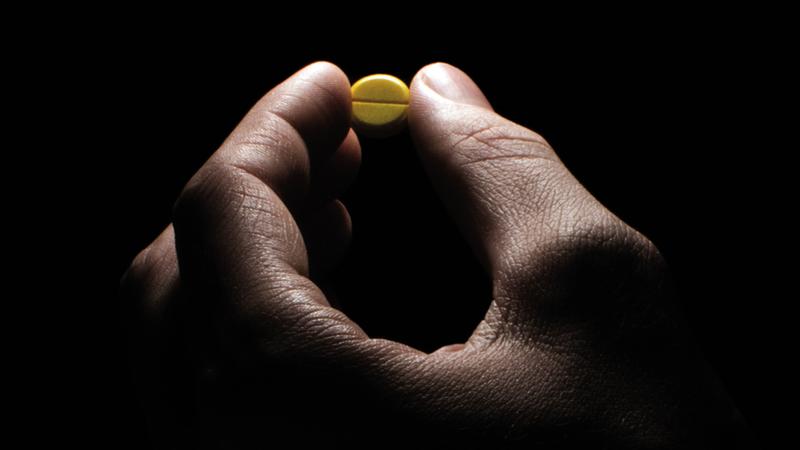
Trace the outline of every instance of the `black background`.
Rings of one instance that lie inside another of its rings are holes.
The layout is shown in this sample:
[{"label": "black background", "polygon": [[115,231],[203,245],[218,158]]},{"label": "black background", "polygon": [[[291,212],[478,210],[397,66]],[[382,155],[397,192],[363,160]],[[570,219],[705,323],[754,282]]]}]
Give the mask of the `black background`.
[{"label": "black background", "polygon": [[[87,445],[141,448],[146,443],[144,423],[126,367],[125,340],[116,304],[116,284],[132,258],[169,223],[172,204],[185,183],[261,95],[307,63],[322,59],[338,64],[353,81],[371,73],[389,72],[409,82],[418,68],[436,60],[454,64],[473,77],[499,113],[544,135],[573,173],[603,204],[654,241],[671,265],[684,308],[701,347],[756,433],[762,438],[769,434],[771,390],[769,320],[780,294],[774,281],[782,271],[774,253],[781,233],[774,226],[779,176],[769,155],[783,147],[769,140],[771,130],[781,125],[766,118],[768,54],[740,28],[710,29],[703,24],[680,23],[654,29],[646,22],[625,30],[594,29],[577,39],[571,30],[540,32],[532,28],[489,38],[485,30],[385,41],[380,52],[358,45],[358,36],[342,37],[336,29],[300,43],[301,28],[293,35],[257,34],[227,39],[172,33],[169,25],[116,42],[112,50],[94,53],[93,69],[80,84],[98,98],[84,137],[92,143],[80,164],[100,159],[102,168],[89,170],[91,180],[74,180],[88,186],[81,194],[103,243],[103,256],[87,273],[100,273],[103,303],[93,306],[84,319],[89,326],[76,330],[82,350],[76,364],[85,367],[72,400],[88,406],[68,432]],[[370,334],[399,340],[426,350],[466,339],[490,302],[490,285],[431,188],[406,133],[384,141],[362,140],[363,162],[358,179],[343,198],[353,218],[353,248],[333,277],[344,308]]]}]

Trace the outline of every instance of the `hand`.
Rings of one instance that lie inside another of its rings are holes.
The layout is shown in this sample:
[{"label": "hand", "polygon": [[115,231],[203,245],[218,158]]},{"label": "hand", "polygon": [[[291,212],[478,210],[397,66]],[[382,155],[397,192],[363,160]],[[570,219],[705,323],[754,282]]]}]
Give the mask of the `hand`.
[{"label": "hand", "polygon": [[493,299],[485,317],[466,343],[445,347],[428,354],[389,340],[370,338],[341,311],[332,307],[311,276],[333,266],[349,243],[350,221],[346,208],[336,198],[354,177],[360,160],[360,145],[349,127],[350,99],[348,78],[331,63],[313,63],[263,97],[220,148],[189,182],[175,205],[173,224],[135,259],[122,284],[131,323],[134,364],[155,440],[165,448],[251,448],[290,439],[293,447],[315,444],[367,447],[540,448],[753,448],[747,427],[696,349],[676,306],[665,263],[653,244],[606,209],[580,185],[541,136],[496,114],[477,86],[462,71],[444,64],[427,65],[413,79],[408,123],[417,149],[440,195],[493,282]]}]

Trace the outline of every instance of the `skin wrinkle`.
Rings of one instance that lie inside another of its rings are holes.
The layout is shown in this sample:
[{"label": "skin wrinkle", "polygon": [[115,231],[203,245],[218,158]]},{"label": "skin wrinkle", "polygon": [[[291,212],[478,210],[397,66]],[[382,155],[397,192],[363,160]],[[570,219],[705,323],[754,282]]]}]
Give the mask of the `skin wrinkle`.
[{"label": "skin wrinkle", "polygon": [[[294,278],[298,275],[288,272],[281,274],[283,278],[271,279],[269,283],[260,283],[243,298],[233,302],[231,322],[235,325],[243,320],[250,321],[250,314],[260,320],[253,320],[257,324],[261,321],[289,329],[293,325],[282,320],[283,316],[289,316],[291,312],[313,300],[309,300],[310,295],[308,287],[298,284],[294,284]],[[270,298],[269,305],[260,300],[265,298]]]},{"label": "skin wrinkle", "polygon": [[485,205],[482,210],[491,214],[489,233],[498,234],[498,239],[503,239],[507,234],[505,230],[513,229],[513,224],[520,214],[515,208],[520,206],[527,207],[525,203],[515,201],[513,192],[508,192],[508,187],[501,182],[495,183],[475,174],[470,176],[470,182],[480,182],[487,186],[498,186],[495,188],[486,189],[485,193],[477,192],[476,194],[479,198],[480,204]]},{"label": "skin wrinkle", "polygon": [[[545,367],[543,366],[526,366],[527,362],[533,359],[537,359],[537,353],[518,354],[515,348],[507,348],[506,350],[496,354],[505,361],[518,361],[524,367],[529,367],[520,371],[511,370],[507,373],[511,377],[502,377],[498,379],[488,380],[493,384],[499,384],[499,386],[510,385],[519,385],[519,381],[523,375],[527,378],[531,378],[539,380],[556,379],[559,377],[554,373],[549,373],[530,376],[531,370],[536,370],[532,367]],[[484,399],[490,403],[491,409],[499,411],[506,409],[514,404],[527,403],[529,408],[532,403],[520,402],[523,399],[519,396],[505,396],[499,395],[493,399],[490,398]],[[509,392],[508,389],[498,387],[489,391],[498,393],[505,392]],[[516,354],[521,357],[514,359],[511,355]]]},{"label": "skin wrinkle", "polygon": [[495,127],[495,125],[490,124],[480,126],[475,129],[470,129],[464,133],[458,133],[458,132],[451,134],[450,140],[457,137],[456,141],[451,143],[450,146],[451,149],[455,149],[459,148],[461,144],[470,139],[474,138],[476,134],[479,134],[490,129]]},{"label": "skin wrinkle", "polygon": [[[243,124],[242,130],[232,134],[221,147],[222,151],[217,158],[221,160],[230,162],[231,158],[240,158],[246,161],[265,161],[257,156],[275,156],[272,161],[277,162],[287,159],[291,161],[303,161],[299,164],[290,164],[290,166],[299,167],[306,166],[306,152],[296,152],[298,144],[301,140],[297,133],[286,120],[274,113],[267,111],[263,117],[251,124]],[[260,164],[253,169],[267,169],[272,168],[272,164]],[[251,152],[257,157],[241,158]]]},{"label": "skin wrinkle", "polygon": [[[321,125],[323,125],[323,129],[333,129],[342,128],[345,132],[341,136],[337,136],[336,142],[340,142],[346,137],[350,111],[349,81],[345,78],[338,82],[343,86],[347,86],[347,94],[345,98],[336,98],[341,96],[335,91],[313,79],[300,77],[294,80],[299,83],[305,83],[315,87],[322,91],[322,95],[311,95],[306,98],[299,98],[301,104],[309,104],[309,98],[312,99],[310,103],[316,107],[317,111],[322,111],[322,114],[317,114],[316,118],[322,118]],[[321,98],[332,99],[338,99],[333,102],[327,102],[328,105],[334,104],[345,105],[346,109],[343,114],[325,114],[328,110],[319,106],[325,103],[319,100]],[[272,104],[270,100],[275,101],[274,105],[277,106],[272,112],[286,119],[284,110],[288,111],[292,110],[290,102],[280,101],[271,98],[264,101],[268,104]],[[342,122],[343,127],[335,127],[337,117],[347,117],[348,120]],[[312,142],[312,147],[317,147],[320,143]],[[318,120],[312,120],[313,123],[321,122]]]},{"label": "skin wrinkle", "polygon": [[[252,159],[244,158],[242,153],[249,148],[236,145],[229,147],[223,145],[223,150],[217,158],[222,160],[221,164],[236,167],[252,175],[261,182],[281,194],[279,198],[289,198],[298,202],[307,197],[310,186],[310,160],[307,146],[300,134],[286,118],[277,113],[268,110],[263,113],[267,116],[258,121],[260,126],[257,133],[278,132],[282,138],[266,141],[258,144],[258,157]],[[268,164],[263,156],[268,156],[272,159]],[[251,136],[247,141],[253,141]],[[298,189],[302,195],[297,195]],[[234,140],[237,144],[242,141]],[[276,171],[279,166],[283,169]],[[269,123],[269,128],[264,128]]]},{"label": "skin wrinkle", "polygon": [[[287,211],[285,206],[280,202],[278,194],[262,183],[250,172],[235,166],[231,166],[234,171],[238,171],[242,182],[236,184],[241,189],[230,192],[243,198],[242,202],[234,207],[234,211],[249,210],[255,213],[258,218],[245,221],[249,226],[248,232],[254,237],[265,238],[256,240],[261,245],[267,245],[271,252],[259,251],[262,257],[282,259],[288,259],[293,269],[302,274],[308,275],[308,261],[306,256],[305,243],[297,225]],[[279,233],[265,233],[261,230],[277,230]],[[270,262],[259,258],[260,263]],[[282,243],[277,245],[270,245],[271,242]],[[248,200],[255,205],[248,206]],[[237,217],[237,214],[232,214],[228,217]],[[275,201],[267,200],[271,196]]]},{"label": "skin wrinkle", "polygon": [[316,110],[316,115],[323,117],[325,122],[331,122],[331,119],[327,117],[324,111],[324,107],[319,104],[314,100],[308,102],[307,98],[288,92],[282,92],[280,95],[280,100],[272,104],[274,110],[268,111],[281,117],[281,109],[291,110],[293,102],[301,102],[299,103],[307,102]]},{"label": "skin wrinkle", "polygon": [[[534,217],[547,217],[546,211],[554,208],[542,206],[529,206],[532,202],[516,202],[515,200],[520,198],[531,199],[541,202],[548,197],[547,192],[551,190],[547,188],[548,180],[552,177],[538,175],[530,177],[546,184],[537,186],[539,194],[527,194],[525,189],[521,187],[519,191],[506,194],[507,187],[511,185],[513,190],[513,183],[507,182],[500,182],[496,183],[478,178],[468,181],[471,183],[486,186],[498,185],[498,188],[483,196],[487,197],[485,210],[491,211],[497,207],[505,207],[505,205],[512,205],[530,210],[521,212],[515,209],[510,209],[505,212],[501,211],[496,213],[496,221],[513,221],[496,231],[497,235],[511,237],[519,233],[504,231],[526,229],[522,221]],[[504,171],[471,171],[469,175],[474,176],[478,173],[500,173]],[[497,195],[501,196],[502,201],[490,200]],[[551,174],[550,170],[542,170],[542,174]]]},{"label": "skin wrinkle", "polygon": [[351,351],[352,343],[363,340],[363,336],[358,336],[348,324],[327,317],[319,320],[318,324],[309,323],[312,327],[303,330],[301,334],[289,344],[292,351],[304,354],[314,355],[315,354],[324,354],[338,357]]},{"label": "skin wrinkle", "polygon": [[[454,150],[459,149],[463,151],[457,152],[465,161],[457,163],[462,168],[484,161],[489,161],[496,158],[543,159],[559,163],[561,162],[553,158],[552,153],[546,143],[524,136],[513,136],[511,131],[507,125],[492,125],[467,134],[453,145]],[[486,154],[487,149],[499,150],[501,154]],[[469,146],[464,145],[471,139],[476,142]],[[516,147],[518,151],[517,153],[507,153]],[[497,146],[496,142],[501,142],[506,144]],[[540,151],[531,151],[536,148]],[[475,157],[476,152],[479,156]]]},{"label": "skin wrinkle", "polygon": [[[555,181],[552,172],[537,164],[527,168],[533,172],[528,178],[536,181],[537,185],[533,187],[526,185],[518,188],[512,185],[516,191],[512,195],[519,199],[523,199],[527,201],[518,201],[515,206],[521,207],[522,211],[516,211],[511,217],[514,222],[509,225],[509,230],[505,234],[509,236],[516,236],[525,233],[528,229],[527,225],[533,218],[535,226],[533,229],[537,231],[551,226],[550,222],[552,215],[552,211],[556,209],[554,205],[558,200],[551,194],[559,183]],[[516,232],[511,230],[521,230],[522,233]]]},{"label": "skin wrinkle", "polygon": [[[323,83],[319,82],[317,78],[301,76],[297,78],[298,80],[315,86],[321,90],[330,98],[338,98],[343,91],[346,95],[344,99],[343,97],[338,104],[343,105],[349,105],[351,100],[349,85],[349,81],[343,73],[339,72],[342,76],[337,82],[338,84],[346,86],[349,89],[341,90],[343,89],[335,90]],[[312,97],[313,100],[319,97]],[[338,116],[342,116],[335,114],[334,117]],[[307,100],[305,97],[303,101]]]},{"label": "skin wrinkle", "polygon": [[385,392],[387,396],[392,393],[392,389],[386,389],[387,386],[392,386],[400,391],[402,385],[423,378],[423,373],[428,370],[426,355],[420,351],[400,343],[379,338],[369,338],[358,343],[355,352],[360,359],[361,363],[364,367],[364,376],[360,378],[360,381],[373,387],[372,392],[378,393]]},{"label": "skin wrinkle", "polygon": [[[466,111],[459,110],[457,114],[472,117],[465,122],[463,131],[452,131],[446,139],[449,143],[451,150],[459,150],[468,140],[475,140],[483,146],[471,147],[483,154],[488,148],[503,152],[515,147],[526,150],[525,155],[538,155],[542,158],[560,162],[547,142],[540,136],[514,123],[495,115],[487,117],[485,111],[481,108],[469,105],[458,105]],[[447,108],[443,113],[440,108],[435,111],[439,114],[431,120],[447,121],[452,120],[453,109]],[[461,156],[466,156],[466,161],[471,161],[470,152],[454,152]],[[504,146],[495,145],[495,141],[506,142]],[[541,151],[531,152],[533,148]]]},{"label": "skin wrinkle", "polygon": [[491,163],[502,160],[510,160],[516,162],[526,159],[533,161],[542,157],[526,154],[511,154],[509,155],[500,155],[488,156],[462,163],[462,167],[466,167],[472,165],[486,163]]}]

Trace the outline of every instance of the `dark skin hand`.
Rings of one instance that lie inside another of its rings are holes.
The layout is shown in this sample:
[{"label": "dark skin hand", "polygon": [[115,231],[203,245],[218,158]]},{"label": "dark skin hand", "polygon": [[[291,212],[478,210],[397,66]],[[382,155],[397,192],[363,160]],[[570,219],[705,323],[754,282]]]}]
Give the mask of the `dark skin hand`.
[{"label": "dark skin hand", "polygon": [[426,66],[412,80],[408,126],[417,150],[439,194],[493,282],[493,298],[485,317],[465,343],[447,346],[428,354],[393,341],[372,338],[330,302],[316,283],[316,274],[334,266],[348,246],[351,226],[347,209],[336,198],[354,178],[360,161],[360,145],[349,124],[351,98],[347,76],[331,63],[315,63],[299,71],[261,99],[224,143],[188,183],[175,205],[173,223],[134,260],[122,283],[125,312],[130,322],[133,362],[154,441],[159,448],[302,448],[308,444],[337,448],[609,448],[614,449],[757,448],[743,420],[698,351],[677,308],[664,260],[651,242],[600,204],[570,173],[543,137],[496,114],[478,87],[461,71],[444,63]]}]

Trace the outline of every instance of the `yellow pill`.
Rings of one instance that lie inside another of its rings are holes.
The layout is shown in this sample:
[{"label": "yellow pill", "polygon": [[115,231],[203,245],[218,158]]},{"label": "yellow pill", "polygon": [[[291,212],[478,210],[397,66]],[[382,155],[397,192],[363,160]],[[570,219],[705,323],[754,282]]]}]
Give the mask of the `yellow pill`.
[{"label": "yellow pill", "polygon": [[364,77],[351,86],[352,100],[352,125],[357,133],[371,137],[388,137],[401,131],[405,125],[405,122],[409,100],[409,89],[403,81],[393,76],[384,74],[378,74]]}]

